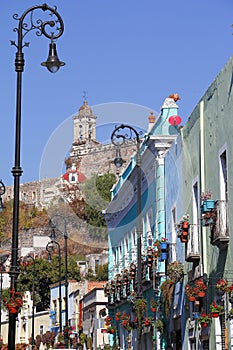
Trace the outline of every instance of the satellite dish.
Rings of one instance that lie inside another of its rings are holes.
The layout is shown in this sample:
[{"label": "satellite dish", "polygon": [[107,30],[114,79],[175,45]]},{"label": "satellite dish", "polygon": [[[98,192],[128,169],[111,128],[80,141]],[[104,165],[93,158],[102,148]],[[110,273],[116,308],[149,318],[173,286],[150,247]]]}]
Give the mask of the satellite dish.
[{"label": "satellite dish", "polygon": [[180,116],[173,116],[169,117],[168,121],[171,125],[175,126],[180,124],[182,120]]}]

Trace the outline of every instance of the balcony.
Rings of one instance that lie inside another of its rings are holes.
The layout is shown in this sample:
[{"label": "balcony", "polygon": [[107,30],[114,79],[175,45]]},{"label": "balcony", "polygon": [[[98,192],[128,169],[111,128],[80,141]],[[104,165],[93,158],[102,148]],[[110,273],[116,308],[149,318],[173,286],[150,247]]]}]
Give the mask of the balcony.
[{"label": "balcony", "polygon": [[215,203],[216,215],[216,219],[215,223],[212,227],[211,230],[211,244],[213,245],[220,246],[228,244],[229,240],[229,232],[228,221],[227,202],[224,200],[217,200]]},{"label": "balcony", "polygon": [[189,227],[188,241],[186,247],[186,252],[185,259],[187,262],[191,262],[198,261],[200,258],[200,253],[199,234],[199,227],[198,225],[190,224]]}]

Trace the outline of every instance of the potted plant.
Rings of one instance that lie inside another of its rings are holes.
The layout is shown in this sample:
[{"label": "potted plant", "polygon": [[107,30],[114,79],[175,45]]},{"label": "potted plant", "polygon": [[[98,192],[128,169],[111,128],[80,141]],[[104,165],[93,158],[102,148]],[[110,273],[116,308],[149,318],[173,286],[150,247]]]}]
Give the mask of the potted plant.
[{"label": "potted plant", "polygon": [[156,312],[157,310],[158,304],[159,303],[155,301],[154,298],[151,298],[150,303],[150,307],[152,312]]},{"label": "potted plant", "polygon": [[105,325],[107,326],[111,324],[112,318],[109,316],[108,315],[105,319]]},{"label": "potted plant", "polygon": [[121,316],[121,320],[129,320],[130,319],[130,315],[128,313],[127,315],[125,311],[124,311]]},{"label": "potted plant", "polygon": [[216,287],[219,294],[229,293],[230,290],[229,283],[228,281],[222,278],[223,279],[218,280],[216,284]]},{"label": "potted plant", "polygon": [[210,310],[213,318],[215,318],[219,317],[219,314],[222,313],[223,309],[223,306],[222,305],[218,305],[215,301],[211,303],[210,306]]},{"label": "potted plant", "polygon": [[116,321],[120,321],[121,317],[121,312],[119,311],[117,311],[115,315],[115,319]]},{"label": "potted plant", "polygon": [[207,226],[215,224],[217,215],[216,214],[216,210],[212,210],[212,211],[205,212],[202,217],[202,226]]},{"label": "potted plant", "polygon": [[162,320],[158,319],[154,321],[154,325],[158,332],[159,331],[161,333],[163,333],[164,325]]},{"label": "potted plant", "polygon": [[215,201],[211,199],[212,195],[211,191],[207,190],[206,192],[202,192],[201,197],[202,204],[201,207],[201,212],[204,213],[208,212],[213,210],[215,206]]},{"label": "potted plant", "polygon": [[164,237],[163,236],[160,240],[160,247],[162,250],[166,250],[167,248],[168,243],[168,239]]},{"label": "potted plant", "polygon": [[110,325],[107,329],[107,333],[114,334],[115,332],[115,327],[111,326]]},{"label": "potted plant", "polygon": [[141,314],[144,312],[145,312],[147,304],[147,300],[142,298],[140,298],[136,300],[134,304],[134,310],[136,311],[137,315],[138,313]]},{"label": "potted plant", "polygon": [[195,286],[193,286],[188,283],[187,283],[185,287],[185,292],[189,300],[189,301],[194,302],[196,298],[196,291],[194,287]]},{"label": "potted plant", "polygon": [[122,320],[121,325],[121,326],[127,330],[127,331],[131,331],[133,328],[131,323],[128,318],[128,320],[124,319],[126,320]]},{"label": "potted plant", "polygon": [[150,317],[146,317],[143,321],[143,325],[146,327],[150,326],[152,322],[152,319]]},{"label": "potted plant", "polygon": [[203,201],[210,200],[212,196],[212,192],[208,190],[206,191],[201,193],[201,201]]},{"label": "potted plant", "polygon": [[207,287],[205,283],[202,278],[196,279],[194,283],[196,288],[195,289],[196,294],[197,292],[197,296],[202,298],[204,297],[206,293]]},{"label": "potted plant", "polygon": [[211,321],[211,315],[209,314],[205,314],[207,313],[202,312],[198,320],[198,323],[201,324],[202,327],[204,328],[208,326]]},{"label": "potted plant", "polygon": [[16,292],[15,290],[11,290],[10,293],[10,297],[3,300],[3,301],[9,312],[13,314],[18,313],[19,310],[22,306],[23,302],[22,295],[20,292]]},{"label": "potted plant", "polygon": [[168,277],[172,280],[172,282],[176,283],[182,280],[184,276],[184,266],[181,262],[177,261],[174,261],[174,262],[168,264],[167,269],[167,273]]}]

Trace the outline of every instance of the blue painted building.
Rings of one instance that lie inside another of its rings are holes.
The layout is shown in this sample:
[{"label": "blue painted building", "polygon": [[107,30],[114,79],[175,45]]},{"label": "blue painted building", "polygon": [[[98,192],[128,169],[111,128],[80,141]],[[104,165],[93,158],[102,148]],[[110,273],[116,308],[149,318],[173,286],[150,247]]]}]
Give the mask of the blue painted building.
[{"label": "blue painted building", "polygon": [[[178,106],[176,102],[180,97],[176,94],[165,99],[160,114],[156,119],[152,114],[149,118],[149,124],[148,131],[141,140],[139,149],[141,160],[141,181],[140,198],[141,210],[140,214],[141,222],[140,233],[138,221],[138,186],[137,159],[136,154],[120,176],[118,182],[112,191],[112,199],[106,211],[106,219],[108,227],[109,253],[109,280],[105,287],[105,292],[109,299],[108,307],[116,332],[111,337],[112,344],[117,344],[123,349],[166,349],[166,339],[158,321],[162,321],[165,327],[163,312],[163,306],[159,303],[160,297],[159,287],[165,279],[166,260],[168,256],[168,249],[161,249],[161,241],[166,240],[165,207],[165,166],[164,161],[167,151],[176,139],[178,132]],[[146,307],[143,311],[141,321],[137,320],[138,314],[136,307],[139,300],[146,300]],[[157,311],[152,311],[151,307],[153,301],[157,306]],[[141,251],[138,250],[139,234],[141,239]],[[115,319],[116,313],[120,314],[119,320]],[[141,295],[137,294],[141,288]],[[138,281],[141,281],[140,289]]]}]

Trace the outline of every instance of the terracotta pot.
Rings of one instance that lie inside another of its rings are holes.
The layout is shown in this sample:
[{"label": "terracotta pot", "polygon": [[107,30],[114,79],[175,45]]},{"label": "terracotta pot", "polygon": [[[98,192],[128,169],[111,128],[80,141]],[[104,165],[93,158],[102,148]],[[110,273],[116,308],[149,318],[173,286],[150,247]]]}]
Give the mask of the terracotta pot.
[{"label": "terracotta pot", "polygon": [[191,302],[195,301],[195,297],[194,296],[190,296],[189,298],[189,302],[190,300]]},{"label": "terracotta pot", "polygon": [[18,309],[12,306],[8,305],[7,307],[9,311],[9,313],[14,314],[18,312]]},{"label": "terracotta pot", "polygon": [[154,312],[158,311],[157,310],[155,307],[151,307],[151,311]]},{"label": "terracotta pot", "polygon": [[198,293],[198,297],[202,298],[205,297],[206,293],[207,292],[201,291]]},{"label": "terracotta pot", "polygon": [[187,237],[181,236],[180,239],[182,243],[187,243],[188,242],[188,238]]},{"label": "terracotta pot", "polygon": [[188,231],[182,231],[182,235],[183,237],[187,237],[188,235]]},{"label": "terracotta pot", "polygon": [[208,323],[206,322],[201,322],[201,327],[205,328],[208,327]]},{"label": "terracotta pot", "polygon": [[218,318],[219,317],[219,313],[213,313],[211,314],[213,318]]},{"label": "terracotta pot", "polygon": [[118,321],[121,319],[119,317],[115,317],[115,320]]},{"label": "terracotta pot", "polygon": [[189,222],[188,221],[184,221],[183,223],[183,227],[184,229],[188,229],[189,225]]}]

